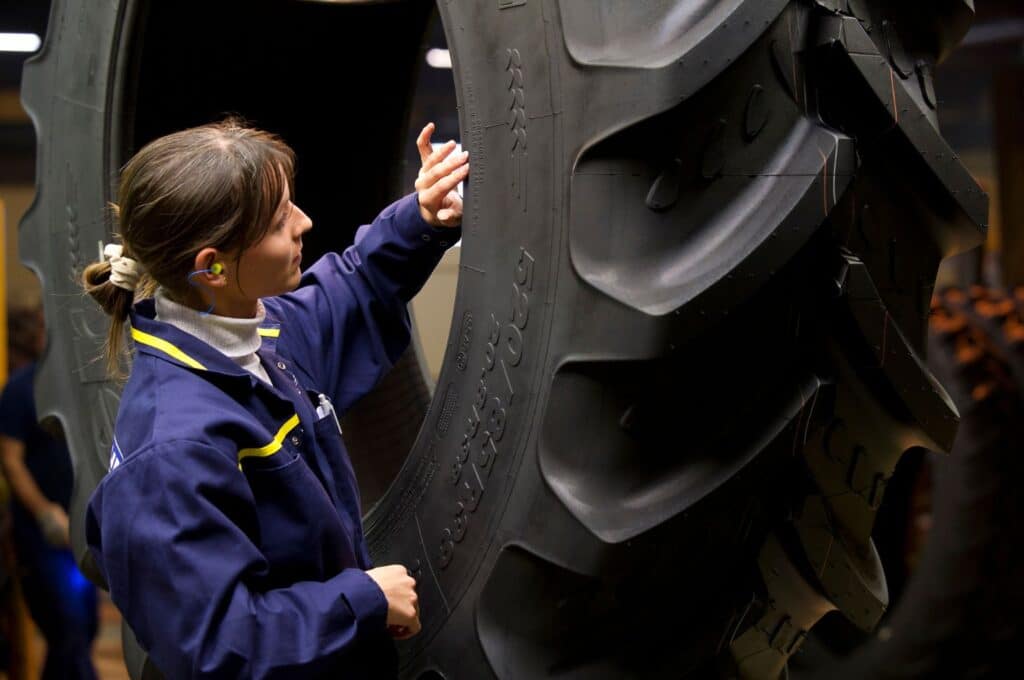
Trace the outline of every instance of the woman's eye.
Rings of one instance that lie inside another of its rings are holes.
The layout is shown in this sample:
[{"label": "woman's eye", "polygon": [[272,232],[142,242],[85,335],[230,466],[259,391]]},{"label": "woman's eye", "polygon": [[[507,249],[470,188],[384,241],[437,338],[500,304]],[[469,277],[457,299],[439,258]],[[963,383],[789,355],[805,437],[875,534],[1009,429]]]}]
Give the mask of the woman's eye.
[{"label": "woman's eye", "polygon": [[289,217],[291,213],[291,206],[289,206],[284,215],[280,221],[275,228],[276,232],[282,230],[286,225]]}]

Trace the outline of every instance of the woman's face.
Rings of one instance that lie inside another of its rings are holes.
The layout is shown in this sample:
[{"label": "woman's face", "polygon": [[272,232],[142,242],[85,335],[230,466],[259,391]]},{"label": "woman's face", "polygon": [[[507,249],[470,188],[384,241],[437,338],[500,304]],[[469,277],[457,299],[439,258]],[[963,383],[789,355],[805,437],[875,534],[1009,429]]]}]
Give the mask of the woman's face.
[{"label": "woman's face", "polygon": [[[217,313],[221,314],[252,305],[260,298],[278,295],[294,290],[298,284],[301,274],[302,235],[312,228],[312,220],[297,206],[291,202],[289,190],[286,185],[282,200],[275,215],[273,225],[261,240],[241,253],[236,264],[231,257],[225,260],[226,286],[224,292],[217,294]],[[237,266],[237,275],[229,270]]]}]

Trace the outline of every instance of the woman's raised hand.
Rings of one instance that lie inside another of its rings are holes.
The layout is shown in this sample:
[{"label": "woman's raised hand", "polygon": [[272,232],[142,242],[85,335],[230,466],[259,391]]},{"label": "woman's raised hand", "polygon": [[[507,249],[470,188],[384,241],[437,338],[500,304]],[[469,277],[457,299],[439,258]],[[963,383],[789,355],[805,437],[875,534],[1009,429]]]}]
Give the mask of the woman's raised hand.
[{"label": "woman's raised hand", "polygon": [[435,127],[433,123],[427,123],[417,138],[417,146],[421,159],[421,167],[415,184],[421,213],[424,220],[433,226],[457,227],[462,223],[463,203],[455,188],[469,175],[468,152],[464,151],[454,155],[455,141],[450,141],[434,150],[430,140]]}]

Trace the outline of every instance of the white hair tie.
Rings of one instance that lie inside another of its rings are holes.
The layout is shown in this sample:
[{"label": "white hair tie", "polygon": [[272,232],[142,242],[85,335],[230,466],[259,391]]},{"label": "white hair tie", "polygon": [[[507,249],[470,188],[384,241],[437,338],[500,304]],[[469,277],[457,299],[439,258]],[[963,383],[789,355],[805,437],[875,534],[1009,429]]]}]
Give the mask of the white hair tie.
[{"label": "white hair tie", "polygon": [[110,282],[117,287],[130,291],[135,290],[142,275],[142,267],[138,262],[122,255],[123,249],[121,245],[115,244],[108,244],[103,249],[104,258],[111,264]]}]

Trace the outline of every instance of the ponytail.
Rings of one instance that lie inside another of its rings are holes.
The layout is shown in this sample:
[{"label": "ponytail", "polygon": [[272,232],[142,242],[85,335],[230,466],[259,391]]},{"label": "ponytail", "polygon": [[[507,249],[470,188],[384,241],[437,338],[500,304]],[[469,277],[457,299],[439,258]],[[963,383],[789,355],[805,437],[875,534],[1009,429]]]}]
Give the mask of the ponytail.
[{"label": "ponytail", "polygon": [[111,281],[112,263],[108,260],[87,265],[82,276],[82,284],[86,293],[92,297],[111,318],[111,322],[105,346],[105,354],[108,376],[118,379],[123,377],[120,367],[125,350],[124,336],[129,314],[137,294],[145,298],[154,292],[157,284],[144,274],[141,278],[135,291],[116,285]]}]

